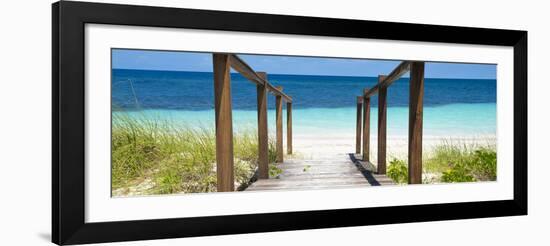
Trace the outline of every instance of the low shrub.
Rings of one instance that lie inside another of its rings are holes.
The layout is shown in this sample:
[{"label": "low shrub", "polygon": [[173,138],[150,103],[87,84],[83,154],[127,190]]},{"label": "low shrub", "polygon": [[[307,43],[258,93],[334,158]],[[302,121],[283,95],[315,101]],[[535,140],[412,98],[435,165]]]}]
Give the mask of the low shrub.
[{"label": "low shrub", "polygon": [[[441,182],[463,182],[486,181],[492,181],[496,180],[497,163],[497,157],[495,145],[489,144],[483,146],[471,144],[458,143],[449,141],[444,141],[443,143],[434,147],[431,155],[424,158],[423,163],[423,173],[427,173],[436,174],[432,178],[423,180],[424,183]],[[407,183],[408,171],[407,161],[394,159],[389,163],[387,175],[397,183]]]},{"label": "low shrub", "polygon": [[463,182],[486,181],[492,181],[496,180],[496,146],[491,143],[485,145],[452,141],[447,140],[434,147],[433,152],[423,163],[424,171],[431,173],[442,173],[440,182]]},{"label": "low shrub", "polygon": [[387,170],[387,176],[391,178],[394,182],[399,183],[407,183],[408,181],[408,167],[406,162],[402,160],[396,159],[394,158],[389,164]]},{"label": "low shrub", "polygon": [[492,181],[496,180],[497,162],[496,150],[485,148],[483,148],[475,151],[472,159],[469,163],[472,169],[471,172],[474,177],[479,180],[486,181]]},{"label": "low shrub", "polygon": [[475,181],[475,179],[472,175],[468,174],[471,173],[462,165],[456,165],[451,168],[443,173],[441,179],[442,182],[450,183],[455,182],[471,182]]}]

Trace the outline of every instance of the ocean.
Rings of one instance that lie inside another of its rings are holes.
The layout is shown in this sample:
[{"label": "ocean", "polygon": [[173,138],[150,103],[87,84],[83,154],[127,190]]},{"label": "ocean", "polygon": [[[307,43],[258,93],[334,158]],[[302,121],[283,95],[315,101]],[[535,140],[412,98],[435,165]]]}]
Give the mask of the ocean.
[{"label": "ocean", "polygon": [[[126,114],[137,117],[151,117],[157,119],[168,119],[174,122],[193,126],[214,127],[214,102],[212,73],[202,72],[160,71],[112,69],[112,102],[113,114]],[[267,77],[272,84],[282,86],[284,92],[293,98],[293,131],[295,135],[324,133],[328,130],[333,134],[355,133],[356,106],[357,98],[365,87],[371,87],[377,83],[377,77],[312,76],[314,75],[282,75],[274,74]],[[451,137],[489,135],[496,135],[496,80],[425,78],[424,111],[424,136]],[[236,131],[256,127],[256,86],[245,78],[238,74],[231,74],[234,126]],[[406,136],[408,129],[408,99],[409,87],[408,78],[401,78],[388,88],[388,135]],[[377,96],[371,100],[371,124],[372,134],[376,135],[377,113]],[[268,96],[269,130],[274,130],[274,96]]]}]

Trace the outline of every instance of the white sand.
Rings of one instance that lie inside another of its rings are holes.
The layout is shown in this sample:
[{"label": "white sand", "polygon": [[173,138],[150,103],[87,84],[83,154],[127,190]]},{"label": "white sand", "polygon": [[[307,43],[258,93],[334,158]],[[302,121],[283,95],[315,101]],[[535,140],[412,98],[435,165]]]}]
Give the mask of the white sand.
[{"label": "white sand", "polygon": [[[319,159],[328,158],[337,155],[346,154],[355,152],[355,134],[304,134],[293,136],[293,150],[297,158],[312,159]],[[470,146],[475,145],[485,146],[496,143],[496,137],[493,135],[483,135],[481,136],[425,136],[423,139],[423,151],[425,156],[430,154],[434,146],[447,142],[447,143]],[[387,141],[387,159],[389,160],[393,157],[401,159],[406,159],[408,150],[408,140],[407,136],[388,136]],[[376,162],[377,156],[377,146],[378,140],[376,136],[372,136],[371,132],[370,145],[370,156],[371,162]],[[284,142],[286,149],[286,138]]]}]

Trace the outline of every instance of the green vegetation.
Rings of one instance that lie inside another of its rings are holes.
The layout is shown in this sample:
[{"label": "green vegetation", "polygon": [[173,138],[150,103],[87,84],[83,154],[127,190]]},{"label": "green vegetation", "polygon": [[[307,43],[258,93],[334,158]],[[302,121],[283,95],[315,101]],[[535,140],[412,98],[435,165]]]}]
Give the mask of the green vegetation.
[{"label": "green vegetation", "polygon": [[[112,127],[112,189],[115,195],[129,193],[132,187],[141,186],[145,183],[150,185],[145,189],[137,190],[137,194],[154,194],[206,192],[216,191],[215,130],[206,128],[192,128],[165,121],[146,118],[139,118],[131,117],[121,114],[113,114]],[[247,184],[256,170],[257,164],[257,136],[254,131],[235,133],[234,138],[235,178],[236,186]],[[269,142],[269,159],[270,163],[275,161],[275,144]]]},{"label": "green vegetation", "polygon": [[[434,178],[424,179],[423,183],[442,182],[448,183],[457,182],[492,181],[496,180],[496,163],[497,159],[496,154],[496,146],[493,144],[479,145],[460,143],[454,143],[450,141],[443,141],[442,144],[435,146],[430,155],[424,158],[423,165],[423,174],[433,174]],[[407,183],[408,171],[407,162],[403,160],[394,159],[389,164],[387,172],[388,177],[392,178],[396,183]]]},{"label": "green vegetation", "polygon": [[279,175],[283,172],[282,169],[281,169],[274,164],[270,164],[269,167],[269,177],[272,178],[279,178]]},{"label": "green vegetation", "polygon": [[397,183],[407,183],[408,181],[408,169],[407,165],[405,161],[396,159],[394,157],[390,163],[387,170],[387,176],[389,177]]}]

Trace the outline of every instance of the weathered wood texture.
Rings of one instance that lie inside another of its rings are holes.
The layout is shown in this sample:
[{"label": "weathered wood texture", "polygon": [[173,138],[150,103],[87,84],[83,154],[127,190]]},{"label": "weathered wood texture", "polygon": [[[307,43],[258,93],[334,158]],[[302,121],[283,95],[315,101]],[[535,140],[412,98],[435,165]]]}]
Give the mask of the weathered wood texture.
[{"label": "weathered wood texture", "polygon": [[[378,162],[377,169],[378,174],[386,174],[386,154],[387,132],[387,98],[387,87],[382,87],[379,89],[378,100],[378,141],[377,162]],[[378,78],[379,83],[384,80],[386,76],[380,75]]]},{"label": "weathered wood texture", "polygon": [[287,109],[287,154],[291,155],[293,153],[292,142],[292,104],[291,102],[287,102],[286,107],[287,105],[286,111]]},{"label": "weathered wood texture", "polygon": [[339,188],[362,187],[385,185],[393,185],[394,183],[391,179],[384,175],[375,174],[365,168],[366,164],[357,160],[355,155],[351,158],[346,154],[341,154],[328,159],[318,160],[313,159],[305,160],[287,160],[283,163],[276,164],[282,171],[278,178],[274,178],[258,180],[249,186],[245,191],[286,190],[301,190],[322,189]]},{"label": "weathered wood texture", "polygon": [[[267,179],[269,175],[268,158],[268,133],[267,100],[267,90],[266,86],[261,84],[257,84],[257,111],[258,133],[258,179]],[[257,73],[263,80],[268,81],[266,72],[259,72]]]},{"label": "weathered wood texture", "polygon": [[274,94],[282,97],[288,102],[292,102],[292,98],[284,93],[280,90],[265,80],[257,73],[247,64],[235,54],[229,54],[230,63],[232,68],[234,69],[246,78],[252,82],[259,84],[266,85],[268,91]]},{"label": "weathered wood texture", "polygon": [[[282,115],[282,97],[278,95],[276,97],[276,106],[275,104],[276,110],[276,162],[283,162],[283,129],[282,120],[283,122]],[[282,87],[278,86],[277,88],[282,91]]]},{"label": "weathered wood texture", "polygon": [[361,152],[361,141],[362,135],[361,137],[362,129],[362,108],[363,98],[362,96],[358,96],[357,99],[357,110],[356,115],[357,113],[356,124],[356,148],[355,152],[356,154],[360,154]]},{"label": "weathered wood texture", "polygon": [[385,87],[389,87],[392,83],[398,79],[404,74],[410,70],[410,67],[412,62],[408,61],[404,61],[399,64],[383,81],[378,83],[373,87],[366,91],[364,94],[365,97],[369,97],[375,94],[380,88]]},{"label": "weathered wood texture", "polygon": [[364,98],[363,105],[363,156],[362,160],[365,161],[369,161],[370,159],[369,155],[370,153],[370,98]]},{"label": "weathered wood texture", "polygon": [[214,89],[215,107],[216,144],[217,192],[234,191],[233,135],[232,128],[232,110],[231,91],[230,66],[229,55],[225,54],[213,54]]},{"label": "weathered wood texture", "polygon": [[423,111],[424,81],[424,62],[413,62],[411,66],[410,77],[409,127],[408,149],[409,181],[410,184],[418,184],[422,183],[422,145]]}]

